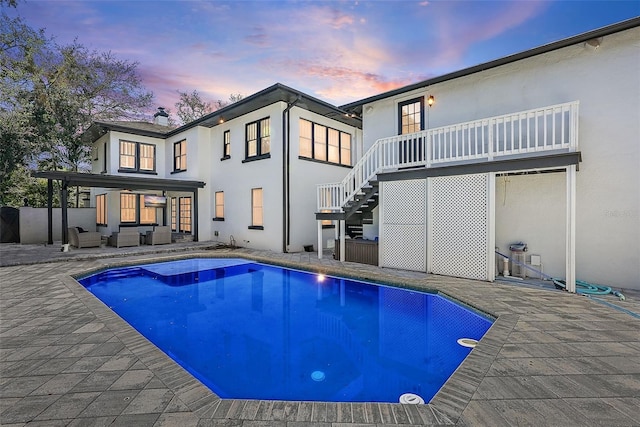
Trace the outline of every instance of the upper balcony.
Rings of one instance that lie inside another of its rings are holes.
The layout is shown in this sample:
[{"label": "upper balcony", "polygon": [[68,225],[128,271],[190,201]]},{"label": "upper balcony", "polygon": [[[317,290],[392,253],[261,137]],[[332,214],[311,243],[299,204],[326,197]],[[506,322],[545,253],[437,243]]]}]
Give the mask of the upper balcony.
[{"label": "upper balcony", "polygon": [[321,184],[317,187],[317,212],[344,212],[344,208],[379,174],[407,168],[431,168],[521,158],[558,152],[578,151],[578,101],[555,105],[426,130],[415,133],[395,136],[379,139],[353,167],[341,183]]}]

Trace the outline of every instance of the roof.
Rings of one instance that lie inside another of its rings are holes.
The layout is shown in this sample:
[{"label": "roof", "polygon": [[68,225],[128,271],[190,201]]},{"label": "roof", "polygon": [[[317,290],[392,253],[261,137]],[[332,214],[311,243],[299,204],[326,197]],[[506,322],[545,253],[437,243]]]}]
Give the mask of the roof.
[{"label": "roof", "polygon": [[148,122],[136,121],[106,121],[96,120],[91,125],[83,134],[84,139],[92,142],[98,139],[108,131],[119,131],[139,135],[160,138],[165,138],[167,133],[173,129],[169,127]]},{"label": "roof", "polygon": [[165,138],[185,131],[196,126],[213,127],[251,112],[278,102],[285,102],[318,114],[358,128],[363,127],[360,118],[328,103],[279,83],[277,83],[265,89],[227,106],[177,128],[171,128],[146,122],[112,121],[95,121],[85,133],[90,140],[94,141],[109,130],[126,132],[150,137]]},{"label": "roof", "polygon": [[197,181],[140,177],[129,175],[114,175],[85,173],[61,171],[36,171],[31,174],[37,178],[43,178],[63,181],[70,186],[78,186],[108,188],[124,188],[132,190],[139,190],[143,189],[148,190],[185,191],[192,192],[205,187],[205,183],[201,181]]},{"label": "roof", "polygon": [[361,113],[363,105],[400,94],[443,82],[456,79],[518,61],[591,40],[640,26],[640,17],[630,19],[555,42],[528,50],[457,71],[425,80],[393,90],[389,91],[341,106],[340,108],[348,112],[352,112],[359,115]]}]

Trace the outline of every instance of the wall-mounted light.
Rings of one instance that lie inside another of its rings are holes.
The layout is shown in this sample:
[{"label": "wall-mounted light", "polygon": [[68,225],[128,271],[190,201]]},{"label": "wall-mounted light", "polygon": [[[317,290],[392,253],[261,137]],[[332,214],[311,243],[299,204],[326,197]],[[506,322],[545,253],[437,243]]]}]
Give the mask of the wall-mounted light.
[{"label": "wall-mounted light", "polygon": [[373,110],[373,106],[367,106],[365,109],[366,113],[371,113]]},{"label": "wall-mounted light", "polygon": [[428,106],[430,107],[434,105],[435,101],[435,97],[433,95],[429,95],[427,101]]},{"label": "wall-mounted light", "polygon": [[219,125],[220,124],[224,123],[224,118],[220,117],[219,121]]}]

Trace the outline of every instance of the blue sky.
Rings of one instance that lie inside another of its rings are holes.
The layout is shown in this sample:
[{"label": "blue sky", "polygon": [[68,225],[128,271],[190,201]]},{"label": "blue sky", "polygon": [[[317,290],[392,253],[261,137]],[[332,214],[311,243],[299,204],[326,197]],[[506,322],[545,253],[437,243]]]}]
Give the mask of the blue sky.
[{"label": "blue sky", "polygon": [[227,99],[232,92],[246,96],[278,82],[339,105],[429,78],[529,49],[640,15],[640,1],[298,1],[53,1],[24,0],[15,10],[4,8],[12,16],[21,15],[31,27],[43,28],[60,43],[68,43],[76,39],[85,46],[102,51],[111,51],[121,58],[136,61],[145,86],[155,94],[157,104],[173,109],[178,97],[176,92],[197,90],[208,100]]}]

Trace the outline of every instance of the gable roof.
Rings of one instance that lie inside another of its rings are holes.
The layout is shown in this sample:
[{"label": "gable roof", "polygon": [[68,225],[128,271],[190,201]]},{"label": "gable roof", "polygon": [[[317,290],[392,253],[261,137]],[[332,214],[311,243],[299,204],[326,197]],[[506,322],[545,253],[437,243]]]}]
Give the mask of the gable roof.
[{"label": "gable roof", "polygon": [[363,105],[369,103],[432,85],[466,76],[539,55],[573,45],[587,42],[587,41],[640,26],[640,17],[637,17],[607,26],[545,45],[467,68],[440,76],[432,78],[366,98],[341,106],[342,110],[360,115],[361,114]]},{"label": "gable roof", "polygon": [[285,102],[318,114],[358,128],[362,127],[361,119],[337,107],[319,99],[279,83],[277,83],[265,89],[236,102],[193,121],[176,128],[169,127],[146,122],[122,121],[95,121],[85,133],[90,140],[94,141],[109,130],[120,131],[145,136],[161,138],[166,138],[197,126],[213,127],[251,112],[278,102]]}]

